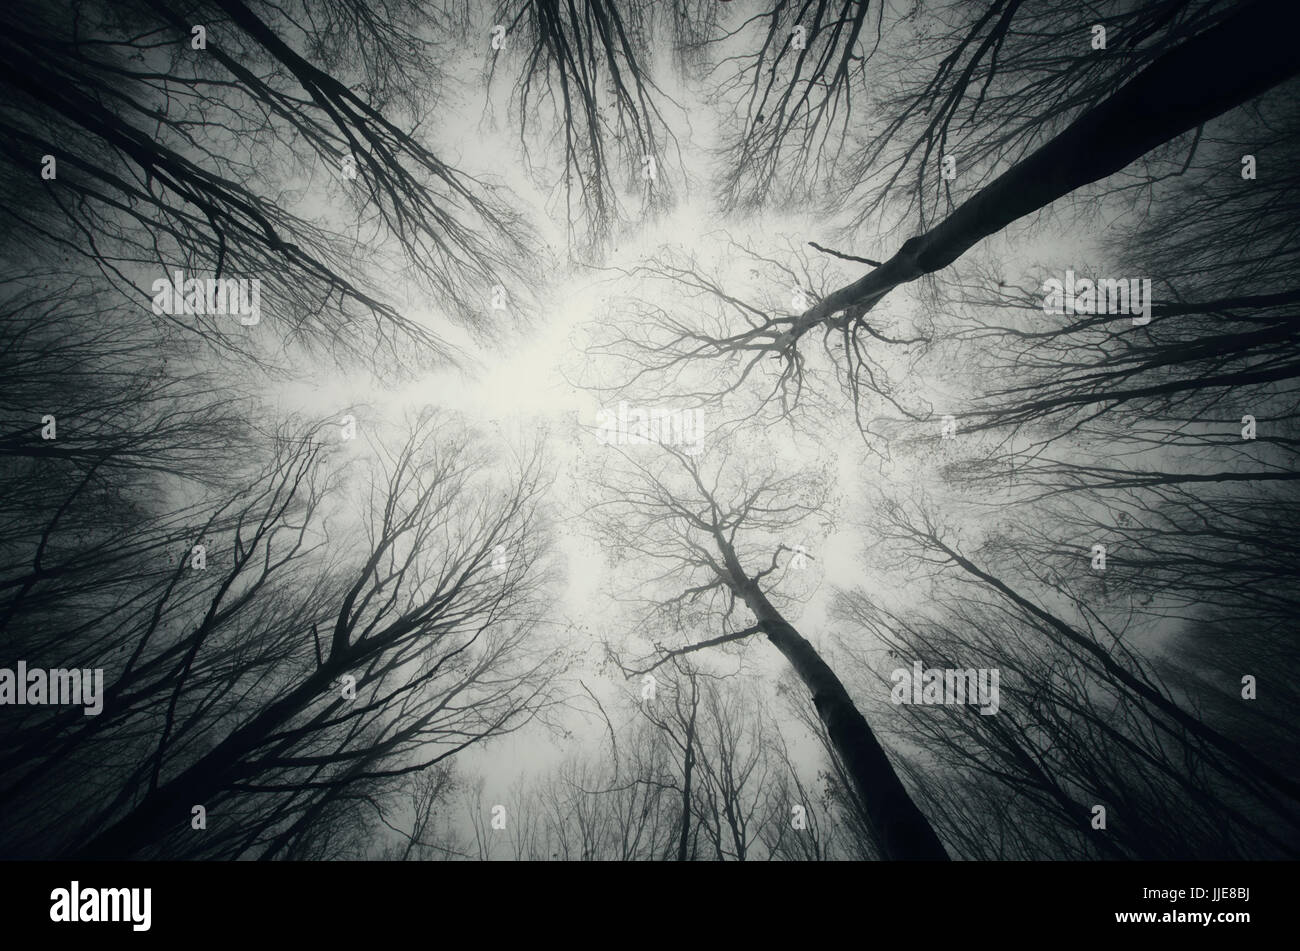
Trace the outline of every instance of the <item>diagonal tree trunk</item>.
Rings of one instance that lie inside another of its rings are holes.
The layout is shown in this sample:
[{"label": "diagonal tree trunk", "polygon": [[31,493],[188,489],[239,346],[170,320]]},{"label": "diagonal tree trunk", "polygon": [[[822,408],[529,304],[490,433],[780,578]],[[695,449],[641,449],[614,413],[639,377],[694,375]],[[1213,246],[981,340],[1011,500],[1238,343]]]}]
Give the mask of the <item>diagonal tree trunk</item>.
[{"label": "diagonal tree trunk", "polygon": [[720,530],[713,534],[730,576],[728,583],[758,619],[758,626],[790,664],[810,692],[814,705],[866,811],[883,858],[891,860],[946,860],[950,859],[932,826],[910,797],[876,737],[838,677],[813,646],[773,606],[756,581],[745,574],[732,547]]},{"label": "diagonal tree trunk", "polygon": [[828,732],[835,749],[852,777],[857,793],[862,800],[883,856],[892,860],[945,860],[949,857],[929,822],[910,797],[873,732],[836,675],[807,640],[777,612],[756,587],[744,600],[759,613],[762,627],[770,642],[782,653],[811,692],[814,705]]},{"label": "diagonal tree trunk", "polygon": [[1156,146],[1201,125],[1300,72],[1291,32],[1284,28],[1295,5],[1282,0],[1259,0],[1162,56],[1106,100],[1082,115],[1058,135],[971,197],[931,230],[907,240],[895,255],[858,280],[835,291],[803,313],[789,334],[794,337],[848,309],[859,318],[895,287],[946,267],[980,240],[1084,185],[1100,180],[1129,165]]}]

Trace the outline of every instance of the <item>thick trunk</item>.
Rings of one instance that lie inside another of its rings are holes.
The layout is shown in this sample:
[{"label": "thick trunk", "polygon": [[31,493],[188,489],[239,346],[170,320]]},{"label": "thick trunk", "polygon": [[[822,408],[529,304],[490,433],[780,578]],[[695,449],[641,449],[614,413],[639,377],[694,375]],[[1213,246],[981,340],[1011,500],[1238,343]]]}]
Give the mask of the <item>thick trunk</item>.
[{"label": "thick trunk", "polygon": [[948,266],[981,239],[1086,184],[1100,180],[1129,165],[1156,146],[1206,122],[1300,72],[1291,31],[1285,28],[1295,4],[1281,0],[1260,0],[1163,55],[1105,101],[1086,112],[1060,134],[971,197],[932,230],[908,240],[892,258],[857,281],[835,291],[804,314],[798,324],[806,329],[851,306],[870,308],[892,288]]},{"label": "thick trunk", "polygon": [[839,679],[811,645],[780,614],[754,584],[743,595],[748,606],[757,615],[765,635],[786,658],[812,694],[813,703],[828,732],[833,745],[850,776],[863,803],[883,857],[892,860],[945,860],[949,857],[930,824],[912,800],[867,723]]}]

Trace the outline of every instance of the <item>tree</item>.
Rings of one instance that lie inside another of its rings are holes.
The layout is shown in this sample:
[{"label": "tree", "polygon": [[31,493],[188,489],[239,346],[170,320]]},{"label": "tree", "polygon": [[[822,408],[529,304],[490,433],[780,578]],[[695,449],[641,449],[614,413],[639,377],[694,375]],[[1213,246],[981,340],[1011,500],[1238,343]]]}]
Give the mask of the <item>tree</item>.
[{"label": "tree", "polygon": [[[1026,620],[1056,647],[1070,652],[1089,671],[1113,684],[1113,689],[1134,699],[1155,726],[1176,740],[1184,734],[1203,748],[1206,764],[1247,790],[1288,822],[1297,822],[1292,801],[1297,797],[1296,783],[1235,740],[1184,709],[1121,637],[1121,633],[1110,629],[1099,613],[1084,602],[1079,605],[1080,624],[1070,623],[1029,599],[992,572],[968,558],[942,537],[942,532],[926,512],[913,516],[897,505],[888,506],[887,518],[894,538],[918,542],[925,556],[940,564],[951,564],[961,569],[972,580],[995,592],[1018,617]],[[1058,586],[1058,593],[1069,590]]]},{"label": "tree", "polygon": [[[318,10],[343,32],[330,44],[298,31],[306,10],[219,0],[192,8],[145,0],[125,7],[77,2],[72,9],[28,6],[7,11],[1,79],[10,92],[0,121],[9,173],[26,186],[5,208],[18,230],[9,239],[82,254],[134,306],[151,303],[145,286],[176,269],[266,281],[264,310],[284,341],[355,355],[372,354],[375,367],[453,353],[435,332],[403,314],[356,266],[357,243],[292,211],[282,192],[298,183],[276,173],[287,155],[306,166],[321,166],[355,196],[362,217],[377,215],[381,230],[451,316],[471,328],[486,329],[492,287],[502,284],[516,304],[530,300],[527,266],[534,248],[518,214],[483,185],[448,165],[380,110],[395,87],[428,90],[418,63],[431,52],[408,28],[428,7],[399,3],[392,21],[370,15],[360,2],[334,0]],[[291,45],[297,39],[313,43],[324,59],[342,65],[341,48],[361,50],[361,88],[314,65]],[[200,333],[212,344],[258,355],[240,329],[209,319],[174,324]],[[54,155],[57,177],[41,181],[33,156]],[[206,30],[200,49],[191,27]],[[247,145],[244,153],[229,147],[232,140]]]},{"label": "tree", "polygon": [[558,186],[564,197],[564,219],[568,240],[600,252],[624,220],[620,191],[640,193],[642,217],[669,208],[674,200],[674,179],[682,175],[669,168],[670,150],[675,150],[680,167],[680,148],[663,112],[672,102],[657,85],[650,66],[653,39],[675,38],[679,52],[714,21],[715,5],[686,0],[664,5],[635,0],[618,3],[602,0],[562,3],[557,0],[531,0],[521,5],[502,3],[494,13],[494,22],[503,29],[501,51],[493,52],[488,81],[494,78],[501,58],[517,63],[510,97],[515,110],[525,164],[531,168],[535,160],[529,138],[548,111],[560,133],[544,138],[545,154],[558,150],[562,157]]},{"label": "tree", "polygon": [[[518,728],[545,709],[559,655],[538,629],[537,592],[545,577],[545,527],[537,505],[544,477],[538,453],[520,456],[514,484],[494,485],[478,474],[490,459],[474,436],[435,414],[424,414],[395,452],[377,445],[382,461],[373,471],[360,530],[325,529],[322,510],[334,484],[323,434],[280,441],[275,462],[223,507],[234,509],[226,541],[213,545],[204,574],[182,562],[166,585],[143,593],[144,608],[105,645],[87,641],[82,665],[109,668],[102,713],[95,717],[60,717],[20,739],[22,752],[11,758],[8,816],[15,823],[43,814],[27,834],[52,852],[84,856],[278,854],[300,837],[305,827],[361,790],[373,797],[404,776],[437,766],[468,746]],[[85,769],[88,756],[103,778],[49,811],[48,786]],[[195,804],[206,809],[213,831],[199,836],[188,825]],[[344,538],[359,557],[326,555],[325,544]]]},{"label": "tree", "polygon": [[[801,344],[813,331],[838,344],[844,381],[855,400],[865,379],[874,384],[868,350],[879,342],[894,344],[866,316],[890,291],[947,267],[981,240],[1086,185],[1119,171],[1157,146],[1272,88],[1295,74],[1297,68],[1284,42],[1271,27],[1282,5],[1264,0],[1250,5],[1156,58],[1149,66],[1046,143],[967,199],[937,224],[905,241],[897,252],[854,281],[823,294],[809,294],[811,305],[794,314],[780,313],[713,288],[715,295],[733,306],[742,323],[731,322],[721,334],[684,329],[672,318],[657,324],[658,338],[628,337],[621,343],[647,360],[659,372],[675,372],[683,360],[715,360],[743,352],[743,372],[748,375],[767,356],[782,361],[778,387],[782,394],[798,386]],[[691,284],[697,275],[687,270],[684,283]]]},{"label": "tree", "polygon": [[[661,566],[659,577],[687,578],[683,591],[663,603],[666,612],[700,611],[725,633],[681,647],[661,650],[657,662],[627,669],[638,674],[649,672],[671,658],[763,634],[779,651],[807,689],[838,755],[842,758],[865,805],[882,855],[891,859],[947,859],[947,855],[934,832],[901,783],[880,743],[837,676],[814,647],[786,618],[769,596],[767,577],[781,568],[779,559],[789,546],[770,543],[770,537],[818,511],[819,481],[808,473],[782,478],[729,470],[731,453],[724,449],[713,455],[707,467],[666,445],[662,467],[631,462],[631,473],[604,472],[596,478],[604,497],[601,503],[602,531],[618,548],[632,551]],[[753,616],[753,623],[735,630],[732,614],[741,606]],[[765,555],[771,560],[764,568],[745,567]]]}]

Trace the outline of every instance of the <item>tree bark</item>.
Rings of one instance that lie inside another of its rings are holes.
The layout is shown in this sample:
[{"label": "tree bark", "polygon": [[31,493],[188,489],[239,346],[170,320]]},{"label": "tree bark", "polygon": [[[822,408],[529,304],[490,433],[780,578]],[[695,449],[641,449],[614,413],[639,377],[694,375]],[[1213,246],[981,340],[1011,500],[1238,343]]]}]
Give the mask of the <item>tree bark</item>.
[{"label": "tree bark", "polygon": [[745,574],[732,546],[720,530],[713,533],[730,577],[727,581],[758,619],[759,626],[772,644],[783,654],[810,692],[815,707],[865,809],[882,856],[889,860],[950,860],[947,853],[928,820],[912,800],[877,739],[840,680],[812,646],[767,599],[756,582]]}]

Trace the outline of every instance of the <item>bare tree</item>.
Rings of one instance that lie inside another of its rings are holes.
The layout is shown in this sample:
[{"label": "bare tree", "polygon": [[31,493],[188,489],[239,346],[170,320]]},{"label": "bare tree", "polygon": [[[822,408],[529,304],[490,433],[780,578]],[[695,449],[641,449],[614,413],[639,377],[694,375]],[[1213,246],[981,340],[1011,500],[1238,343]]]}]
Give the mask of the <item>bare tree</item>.
[{"label": "bare tree", "polygon": [[[661,648],[657,661],[628,669],[643,674],[678,656],[763,634],[780,652],[806,688],[869,813],[881,853],[889,859],[910,858],[944,859],[948,857],[934,832],[901,783],[881,745],[844,686],[813,645],[787,619],[772,599],[779,596],[769,577],[782,568],[780,557],[791,549],[772,538],[820,509],[824,482],[809,472],[786,478],[740,469],[728,448],[711,449],[708,467],[665,445],[659,465],[643,464],[631,459],[628,474],[608,470],[595,477],[603,497],[600,506],[602,534],[619,549],[635,552],[657,566],[655,579],[680,578],[681,593],[663,601],[664,616],[699,617],[724,633],[677,648]],[[739,627],[732,619],[738,608],[752,614],[753,622]]]},{"label": "bare tree", "polygon": [[1056,136],[969,197],[942,220],[904,242],[895,254],[879,261],[857,257],[875,267],[864,276],[824,293],[809,293],[810,306],[784,313],[705,284],[689,267],[677,274],[685,285],[706,288],[733,308],[723,330],[697,329],[676,316],[666,315],[657,323],[658,337],[629,336],[621,343],[658,372],[675,373],[684,360],[710,361],[742,353],[741,367],[746,375],[769,357],[781,361],[775,388],[783,395],[797,390],[803,359],[800,349],[811,335],[820,336],[828,348],[834,340],[845,385],[856,401],[862,387],[880,393],[867,352],[881,342],[896,343],[866,316],[893,290],[949,266],[979,241],[1084,186],[1116,173],[1158,146],[1263,93],[1296,74],[1295,62],[1270,25],[1282,8],[1266,0],[1244,8],[1157,57],[1136,76],[1074,120]]},{"label": "bare tree", "polygon": [[[370,354],[376,367],[449,356],[451,351],[432,330],[398,311],[386,289],[374,287],[358,265],[359,245],[291,210],[282,193],[297,183],[276,173],[288,156],[300,167],[318,166],[355,197],[361,217],[377,221],[439,304],[464,325],[484,329],[493,285],[504,285],[517,306],[530,298],[530,281],[519,279],[533,248],[521,218],[486,186],[445,163],[381,109],[399,84],[412,96],[429,84],[410,78],[429,49],[409,28],[425,6],[399,3],[386,23],[349,0],[336,0],[315,10],[224,0],[189,6],[142,0],[125,6],[80,2],[6,9],[2,81],[11,92],[0,119],[9,174],[27,185],[4,209],[24,240],[83,255],[137,307],[151,281],[174,270],[265,280],[265,311],[284,339],[355,357]],[[210,343],[254,356],[241,329],[202,317],[176,326],[201,332]],[[293,44],[311,44],[325,63],[356,62],[350,37],[362,55],[358,87],[310,62]],[[344,32],[326,43],[302,21],[318,16]],[[58,162],[56,178],[43,180],[32,156],[51,155]],[[191,28],[206,30],[200,49]]]},{"label": "bare tree", "polygon": [[1282,772],[1245,747],[1239,740],[1225,735],[1179,703],[1151,668],[1123,638],[1123,631],[1112,628],[1103,616],[1082,597],[1077,603],[1078,621],[1071,623],[1027,597],[987,568],[970,559],[947,540],[928,512],[912,514],[895,504],[885,503],[890,537],[915,542],[932,564],[950,564],[961,569],[970,581],[987,587],[1017,617],[1032,625],[1050,646],[1069,652],[1086,670],[1111,683],[1114,690],[1131,699],[1159,730],[1173,739],[1200,746],[1205,764],[1244,788],[1281,817],[1292,822],[1298,821],[1292,802],[1297,794],[1296,784]]},{"label": "bare tree", "polygon": [[[514,83],[511,95],[526,163],[533,167],[532,134],[553,126],[559,131],[542,139],[546,155],[561,154],[558,190],[563,194],[563,216],[570,242],[601,250],[625,218],[620,193],[639,191],[643,218],[672,206],[675,192],[674,179],[682,179],[680,148],[663,112],[672,102],[659,87],[652,73],[651,48],[655,39],[670,35],[687,44],[713,17],[713,5],[687,0],[661,6],[638,0],[582,0],[578,3],[562,3],[557,0],[529,0],[522,4],[501,3],[493,17],[511,41],[492,53],[489,82],[505,58]],[[670,153],[675,153],[676,169],[669,167]]]},{"label": "bare tree", "polygon": [[[859,0],[778,0],[771,8],[746,20],[739,28],[712,42],[720,54],[711,71],[723,101],[737,106],[737,118],[727,123],[730,140],[723,151],[719,193],[724,210],[750,210],[818,198],[818,187],[832,179],[837,163],[841,160],[852,124],[854,100],[867,97],[867,64],[880,44],[886,4]],[[742,38],[747,52],[733,51]]]},{"label": "bare tree", "polygon": [[[361,789],[377,797],[384,787],[449,759],[463,748],[526,724],[548,704],[547,685],[560,657],[540,631],[537,593],[544,582],[545,527],[537,507],[544,480],[539,454],[521,456],[514,485],[494,486],[479,474],[490,457],[446,418],[425,414],[396,451],[376,446],[384,460],[370,481],[363,528],[347,538],[360,557],[325,555],[324,544],[341,540],[323,521],[330,475],[322,436],[283,442],[273,466],[234,499],[228,542],[215,544],[205,573],[182,562],[164,588],[147,592],[134,620],[81,665],[108,668],[103,710],[98,717],[57,718],[20,745],[8,789],[14,822],[44,814],[27,835],[51,851],[83,855],[280,853],[298,839],[305,826]],[[40,790],[85,767],[89,755],[103,777],[53,815]],[[205,807],[214,827],[204,835],[188,828],[193,805]]]}]

